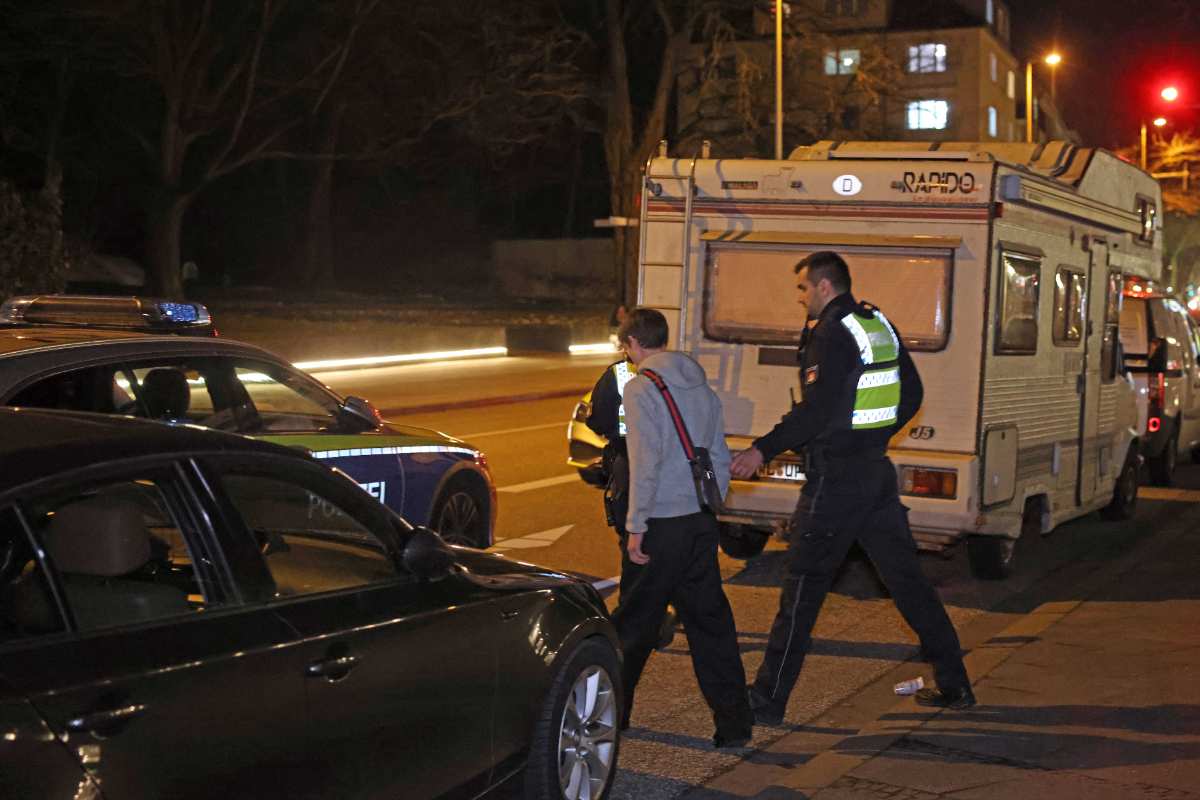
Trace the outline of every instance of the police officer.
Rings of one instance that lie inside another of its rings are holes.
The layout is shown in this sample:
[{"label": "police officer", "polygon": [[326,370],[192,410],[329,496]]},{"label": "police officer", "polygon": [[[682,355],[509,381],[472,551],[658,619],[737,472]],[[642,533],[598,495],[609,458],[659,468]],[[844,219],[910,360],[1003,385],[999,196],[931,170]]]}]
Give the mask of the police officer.
[{"label": "police officer", "polygon": [[[604,499],[607,522],[617,533],[622,556],[619,590],[621,599],[628,597],[631,587],[642,571],[641,566],[629,560],[626,545],[627,540],[626,521],[628,506],[630,476],[626,437],[627,429],[624,402],[625,387],[636,374],[636,366],[627,358],[608,366],[591,391],[591,410],[585,424],[592,430],[607,439],[602,458],[603,470],[607,477]],[[678,616],[669,606],[660,626],[657,648],[663,649],[673,641]],[[625,315],[622,305],[619,315],[623,323]]]},{"label": "police officer", "polygon": [[918,704],[962,709],[975,704],[956,633],[940,600],[920,568],[905,509],[898,497],[896,471],[885,453],[890,437],[916,414],[924,394],[919,375],[896,330],[880,310],[854,299],[847,264],[837,253],[820,250],[796,264],[798,302],[807,308],[809,323],[800,341],[802,400],[773,429],[735,457],[730,469],[734,477],[747,478],[781,451],[805,447],[807,480],[791,521],[787,572],[763,662],[749,691],[757,722],[780,725],[810,642],[810,633],[837,569],[855,540],[865,549],[907,623],[918,635],[923,649],[933,664],[937,686],[923,689],[915,696]]}]

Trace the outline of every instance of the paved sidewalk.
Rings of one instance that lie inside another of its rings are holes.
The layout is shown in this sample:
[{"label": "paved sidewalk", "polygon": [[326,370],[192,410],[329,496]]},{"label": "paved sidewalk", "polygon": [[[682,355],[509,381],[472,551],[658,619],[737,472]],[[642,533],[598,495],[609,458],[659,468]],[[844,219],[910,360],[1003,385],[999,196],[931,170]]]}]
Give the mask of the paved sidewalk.
[{"label": "paved sidewalk", "polygon": [[1200,533],[1179,520],[1085,578],[1076,599],[1047,601],[1028,614],[994,614],[961,632],[979,705],[967,711],[930,711],[892,693],[892,684],[917,674],[932,675],[926,664],[905,663],[843,704],[751,756],[704,787],[683,794],[690,800],[758,799],[890,800],[1117,798],[1200,799]]}]

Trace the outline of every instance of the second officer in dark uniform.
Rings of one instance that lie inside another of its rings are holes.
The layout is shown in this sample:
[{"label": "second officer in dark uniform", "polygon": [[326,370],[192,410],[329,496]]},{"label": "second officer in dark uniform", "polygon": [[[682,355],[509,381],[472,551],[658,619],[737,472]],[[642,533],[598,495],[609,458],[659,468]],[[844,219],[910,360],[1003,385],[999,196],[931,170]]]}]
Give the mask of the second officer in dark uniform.
[{"label": "second officer in dark uniform", "polygon": [[885,453],[890,437],[916,414],[924,395],[919,375],[897,332],[878,309],[854,299],[847,263],[833,251],[813,252],[796,265],[798,300],[815,324],[802,335],[800,350],[802,400],[768,433],[736,456],[730,468],[734,478],[749,478],[764,463],[785,450],[805,448],[807,481],[791,521],[787,572],[763,662],[749,691],[757,722],[779,725],[809,646],[811,630],[837,570],[855,540],[864,549],[933,664],[937,686],[920,690],[916,700],[924,705],[965,709],[975,703],[955,631],[937,594],[921,570],[904,507],[899,500],[895,467]]}]

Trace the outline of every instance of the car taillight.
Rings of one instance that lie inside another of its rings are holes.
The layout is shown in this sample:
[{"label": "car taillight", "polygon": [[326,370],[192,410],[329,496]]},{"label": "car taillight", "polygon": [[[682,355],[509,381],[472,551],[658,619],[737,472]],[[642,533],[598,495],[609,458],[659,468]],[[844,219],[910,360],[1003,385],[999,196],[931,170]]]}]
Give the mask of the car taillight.
[{"label": "car taillight", "polygon": [[930,497],[952,499],[956,498],[957,482],[957,471],[910,466],[900,466],[900,490],[902,494],[913,496]]},{"label": "car taillight", "polygon": [[1165,383],[1166,379],[1164,373],[1157,373],[1152,381],[1148,391],[1149,406],[1147,428],[1150,433],[1158,432],[1161,427],[1161,416],[1165,406],[1166,390]]}]

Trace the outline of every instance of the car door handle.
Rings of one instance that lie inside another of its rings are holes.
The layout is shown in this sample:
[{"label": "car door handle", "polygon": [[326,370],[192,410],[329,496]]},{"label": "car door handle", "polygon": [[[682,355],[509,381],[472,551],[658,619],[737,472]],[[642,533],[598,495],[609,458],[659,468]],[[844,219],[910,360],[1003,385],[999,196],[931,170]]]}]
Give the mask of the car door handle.
[{"label": "car door handle", "polygon": [[127,723],[145,712],[147,706],[140,704],[131,704],[126,706],[89,713],[69,719],[66,724],[67,729],[74,732],[90,732],[98,734],[109,734],[117,732]]},{"label": "car door handle", "polygon": [[332,681],[338,681],[347,676],[359,663],[359,657],[348,654],[316,661],[308,665],[305,671],[307,677],[324,677]]}]

